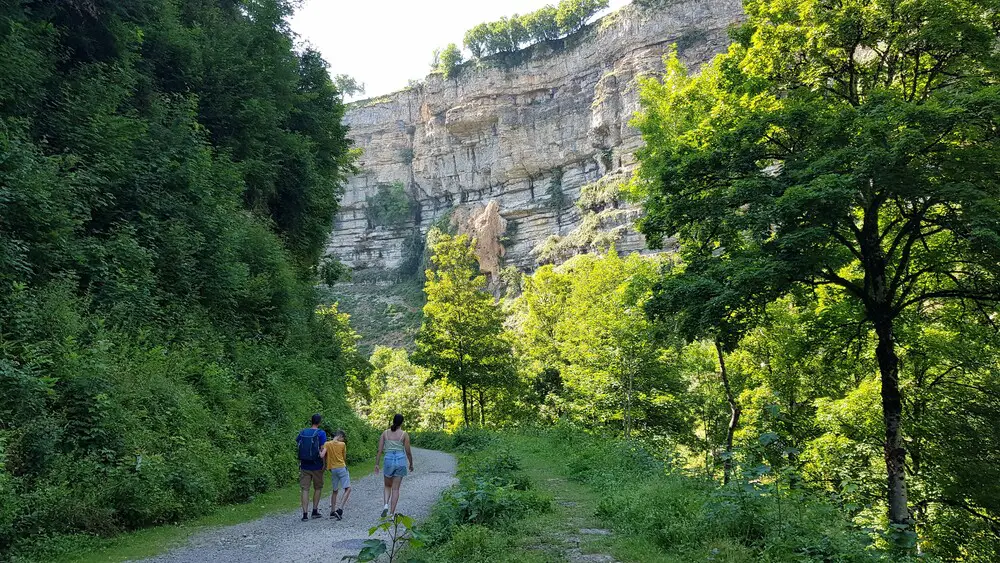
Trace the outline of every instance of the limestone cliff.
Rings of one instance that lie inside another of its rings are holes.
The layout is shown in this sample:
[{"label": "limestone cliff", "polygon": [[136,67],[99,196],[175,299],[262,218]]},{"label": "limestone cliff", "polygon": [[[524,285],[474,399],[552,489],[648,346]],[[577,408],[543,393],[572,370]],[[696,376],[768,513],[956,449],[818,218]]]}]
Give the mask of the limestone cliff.
[{"label": "limestone cliff", "polygon": [[[357,271],[379,276],[415,267],[423,235],[431,225],[461,208],[475,220],[476,211],[494,200],[507,224],[504,263],[531,270],[542,259],[537,249],[548,240],[564,254],[613,241],[620,252],[643,249],[643,238],[629,227],[637,212],[623,207],[612,197],[597,209],[618,208],[615,214],[587,218],[587,207],[573,206],[585,186],[597,186],[628,174],[636,165],[633,153],[641,144],[640,135],[627,123],[638,108],[637,76],[659,76],[663,70],[663,56],[675,43],[682,61],[695,68],[728,45],[727,28],[742,18],[740,0],[646,0],[655,7],[626,6],[567,39],[539,44],[501,60],[468,63],[450,80],[435,74],[413,88],[351,106],[345,118],[351,137],[363,151],[359,174],[348,181],[328,250]],[[376,225],[366,207],[381,186],[401,183],[413,201],[408,218],[391,225]],[[583,228],[601,230],[606,236],[553,239]]]}]

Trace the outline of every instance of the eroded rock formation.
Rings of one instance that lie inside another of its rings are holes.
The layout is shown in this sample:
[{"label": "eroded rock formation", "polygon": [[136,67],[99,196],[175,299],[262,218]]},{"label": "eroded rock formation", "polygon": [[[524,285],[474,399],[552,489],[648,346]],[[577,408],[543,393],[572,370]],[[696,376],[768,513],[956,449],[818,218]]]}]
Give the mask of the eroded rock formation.
[{"label": "eroded rock formation", "polygon": [[[651,2],[655,7],[626,6],[568,39],[539,44],[501,60],[465,64],[452,80],[433,74],[417,87],[353,105],[345,117],[356,145],[363,149],[360,174],[349,180],[328,249],[360,274],[388,275],[417,262],[407,255],[419,251],[419,242],[431,225],[463,206],[483,208],[493,201],[506,224],[504,263],[531,270],[539,262],[538,252],[531,252],[551,237],[571,234],[585,218],[574,204],[584,185],[626,177],[636,164],[633,154],[642,140],[629,121],[638,108],[638,76],[661,76],[664,55],[675,44],[682,61],[695,68],[728,46],[727,28],[742,18],[740,0],[684,0]],[[366,217],[366,203],[380,185],[402,182],[414,203],[411,219],[396,225],[373,227]],[[614,242],[619,252],[644,249],[642,237],[627,225],[636,213],[620,213],[624,225],[603,225],[609,236],[579,238]]]}]

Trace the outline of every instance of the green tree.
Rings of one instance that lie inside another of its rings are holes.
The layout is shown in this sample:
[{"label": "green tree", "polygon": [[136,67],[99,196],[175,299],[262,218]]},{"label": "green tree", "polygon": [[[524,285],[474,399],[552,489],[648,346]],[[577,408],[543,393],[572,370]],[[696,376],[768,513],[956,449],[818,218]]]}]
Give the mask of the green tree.
[{"label": "green tree", "polygon": [[[663,351],[658,344],[654,326],[645,316],[643,304],[657,275],[657,263],[634,254],[622,260],[613,249],[603,256],[580,255],[566,264],[573,287],[566,301],[566,310],[556,328],[560,342],[561,354],[570,364],[567,369],[567,384],[581,392],[591,386],[594,399],[602,393],[609,394],[607,414],[620,414],[624,438],[630,439],[641,421],[647,423],[664,422],[663,417],[653,416],[650,407],[656,403],[669,407],[671,392],[679,392],[675,374],[663,360]],[[660,395],[655,401],[650,398],[655,389]]]},{"label": "green tree", "polygon": [[693,259],[683,272],[666,274],[652,289],[652,298],[645,303],[646,312],[651,318],[667,325],[688,342],[706,339],[712,342],[719,370],[719,377],[730,412],[725,439],[725,454],[723,468],[723,483],[727,485],[733,473],[733,446],[743,410],[739,400],[740,389],[732,379],[726,360],[750,325],[760,317],[760,302],[745,298],[740,284],[730,263],[720,266]]},{"label": "green tree", "polygon": [[375,193],[367,198],[366,212],[369,224],[373,227],[385,226],[399,228],[407,221],[412,219],[415,203],[406,191],[402,182],[395,182],[391,184],[380,184]]},{"label": "green tree", "polygon": [[622,258],[612,251],[603,256],[580,255],[558,267],[544,266],[527,280],[523,293],[513,306],[514,312],[511,323],[515,326],[522,366],[528,377],[528,386],[554,416],[565,416],[593,428],[619,428],[626,437],[651,434],[683,441],[690,429],[684,407],[679,400],[683,388],[672,352],[663,348],[655,325],[646,318],[643,307],[660,266],[656,260],[633,255]]},{"label": "green tree", "polygon": [[487,39],[490,34],[490,28],[489,24],[481,23],[470,29],[466,32],[463,41],[465,47],[469,49],[473,56],[478,59],[491,53],[487,51]]},{"label": "green tree", "polygon": [[897,339],[900,317],[918,307],[957,299],[974,310],[997,301],[996,266],[1000,253],[996,172],[1000,157],[993,125],[999,114],[993,2],[957,0],[874,3],[859,1],[834,4],[753,0],[746,2],[748,22],[734,34],[738,42],[692,79],[674,58],[662,84],[646,81],[642,93],[643,113],[637,122],[648,145],[641,152],[640,190],[648,213],[639,226],[654,246],[666,236],[678,234],[689,267],[684,275],[699,275],[700,268],[725,267],[740,290],[770,300],[798,285],[835,284],[857,300],[877,337],[875,355],[879,367],[889,521],[898,531],[912,526],[905,475],[906,451]]},{"label": "green tree", "polygon": [[424,319],[416,338],[417,349],[414,358],[415,362],[428,368],[432,374],[431,380],[444,379],[462,390],[463,422],[468,426],[470,419],[470,390],[479,393],[480,423],[485,423],[485,392],[489,387],[506,385],[512,376],[511,347],[504,332],[502,311],[491,295],[485,291],[487,278],[479,273],[473,246],[467,235],[451,236],[446,233],[434,237],[431,252],[432,267],[426,271]]},{"label": "green tree", "polygon": [[455,43],[450,43],[439,53],[439,62],[437,67],[442,73],[445,79],[449,79],[454,77],[459,67],[463,61],[463,56],[460,50]]},{"label": "green tree", "polygon": [[338,74],[333,77],[333,83],[339,93],[344,97],[352,97],[365,94],[365,85],[353,77],[346,74]]},{"label": "green tree", "polygon": [[556,16],[556,23],[560,31],[564,35],[569,35],[583,28],[592,17],[600,11],[609,7],[609,0],[561,0],[557,7]]},{"label": "green tree", "polygon": [[538,10],[522,16],[522,22],[530,37],[531,41],[539,42],[557,39],[562,35],[557,20],[557,8],[551,5],[547,5]]},{"label": "green tree", "polygon": [[364,395],[356,396],[357,407],[373,425],[383,426],[397,413],[402,413],[411,428],[427,430],[443,430],[454,427],[458,422],[457,405],[458,401],[457,390],[442,380],[427,383],[432,375],[427,369],[411,364],[406,350],[377,346],[370,359],[373,369],[368,377]]}]

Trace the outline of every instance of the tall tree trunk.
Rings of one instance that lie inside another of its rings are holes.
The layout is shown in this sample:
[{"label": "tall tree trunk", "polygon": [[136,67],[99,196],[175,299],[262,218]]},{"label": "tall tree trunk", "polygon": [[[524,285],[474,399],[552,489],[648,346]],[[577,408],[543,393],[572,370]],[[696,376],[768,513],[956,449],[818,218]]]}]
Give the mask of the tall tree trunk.
[{"label": "tall tree trunk", "polygon": [[469,423],[468,401],[467,396],[467,387],[463,382],[462,387],[463,415],[463,422],[465,427],[468,427]]},{"label": "tall tree trunk", "polygon": [[723,464],[724,472],[724,484],[728,484],[730,480],[732,471],[732,458],[734,435],[739,423],[741,412],[741,407],[737,402],[730,385],[722,347],[717,339],[715,343],[720,366],[720,373],[726,396],[731,412],[731,417],[728,425],[725,445],[726,457]]},{"label": "tall tree trunk", "polygon": [[484,392],[481,388],[478,391],[479,398],[480,416],[480,423],[481,427],[485,427],[485,405]]},{"label": "tall tree trunk", "polygon": [[[887,282],[887,258],[883,249],[879,225],[879,205],[875,204],[865,210],[865,215],[858,242],[864,269],[864,301],[868,318],[872,323],[878,338],[876,357],[880,372],[882,405],[885,430],[884,453],[887,475],[888,516],[891,524],[911,528],[913,523],[909,512],[905,474],[906,451],[903,444],[902,427],[903,404],[899,384],[899,360],[895,348],[893,301],[895,297],[892,289]],[[896,268],[904,268],[905,264],[897,264]]]},{"label": "tall tree trunk", "polygon": [[891,320],[882,318],[875,321],[875,328],[878,339],[876,355],[879,366],[881,382],[881,394],[885,431],[884,454],[887,473],[889,519],[892,524],[910,527],[913,523],[908,508],[908,497],[905,479],[905,465],[906,451],[903,443],[902,428],[902,399],[899,387],[899,360],[895,350],[895,340]]}]

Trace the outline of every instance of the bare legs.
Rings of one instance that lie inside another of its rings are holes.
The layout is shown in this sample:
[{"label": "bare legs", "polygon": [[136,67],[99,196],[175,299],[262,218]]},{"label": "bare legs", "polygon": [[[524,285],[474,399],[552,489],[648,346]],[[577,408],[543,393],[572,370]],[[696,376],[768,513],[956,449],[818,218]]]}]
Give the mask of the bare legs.
[{"label": "bare legs", "polygon": [[392,480],[390,496],[390,514],[396,514],[396,508],[399,497],[400,488],[402,480],[402,477],[393,477]]},{"label": "bare legs", "polygon": [[[331,513],[337,509],[337,499],[339,490],[334,490],[332,494],[331,499],[330,507]],[[345,507],[350,495],[351,487],[345,487],[343,496],[341,501],[340,508],[342,509]]]},{"label": "bare legs", "polygon": [[384,477],[384,489],[383,494],[384,508],[384,512],[388,511],[389,514],[395,514],[398,501],[402,477]]}]

